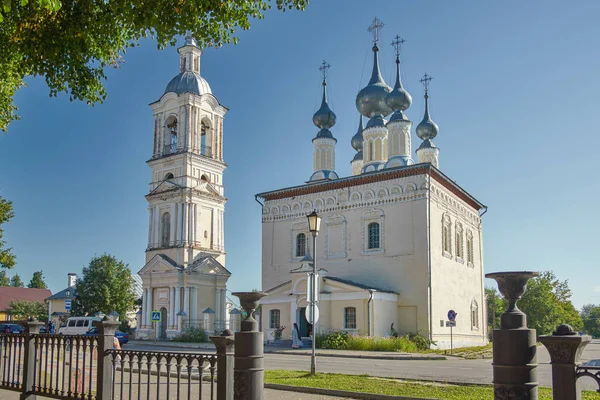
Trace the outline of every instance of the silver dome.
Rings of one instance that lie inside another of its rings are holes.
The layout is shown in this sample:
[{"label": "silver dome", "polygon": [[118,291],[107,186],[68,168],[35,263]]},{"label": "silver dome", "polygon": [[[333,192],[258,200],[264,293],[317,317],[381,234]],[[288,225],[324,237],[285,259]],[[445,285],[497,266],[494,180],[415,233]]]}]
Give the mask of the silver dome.
[{"label": "silver dome", "polygon": [[326,89],[326,83],[327,82],[323,81],[323,94],[322,103],[320,108],[313,116],[313,123],[319,128],[324,129],[328,129],[334,126],[336,122],[336,116],[334,112],[330,109],[327,102]]},{"label": "silver dome", "polygon": [[363,156],[363,151],[361,148],[355,155],[352,161],[362,161],[364,157]]},{"label": "silver dome", "polygon": [[409,121],[408,119],[402,110],[396,110],[392,115],[388,123],[395,121]]},{"label": "silver dome", "polygon": [[416,133],[419,138],[423,140],[429,140],[435,138],[439,132],[439,128],[435,122],[431,118],[429,114],[428,105],[428,95],[426,91],[425,98],[425,114],[423,120],[419,124],[416,129]]},{"label": "silver dome", "polygon": [[[359,115],[359,125],[358,129],[356,133],[352,138],[351,143],[352,147],[357,151],[361,151],[363,148],[363,141],[364,139],[362,133],[364,128],[363,125],[363,119],[362,115]],[[361,158],[362,160],[362,156],[361,154]]]},{"label": "silver dome", "polygon": [[384,127],[386,124],[386,122],[380,114],[378,114],[371,118],[368,122],[366,128],[379,127]]},{"label": "silver dome", "polygon": [[385,165],[385,168],[391,168],[403,166],[406,166],[414,164],[413,160],[410,157],[406,156],[396,156],[389,159],[388,160]]},{"label": "silver dome", "polygon": [[394,87],[388,95],[386,99],[387,104],[392,110],[397,111],[403,111],[407,109],[411,106],[412,102],[412,98],[410,94],[404,89],[401,82],[400,73],[400,61],[398,56],[396,62],[396,67],[397,71],[396,78],[396,82]]},{"label": "silver dome", "polygon": [[164,94],[172,92],[177,94],[192,93],[197,95],[210,94],[212,93],[209,85],[206,80],[196,73],[191,71],[184,71],[173,78],[168,84],[165,90]]},{"label": "silver dome", "polygon": [[311,176],[311,177],[309,181],[330,180],[339,179],[339,177],[335,171],[327,170],[318,170],[320,171],[315,171]]},{"label": "silver dome", "polygon": [[325,128],[322,128],[317,134],[313,140],[323,138],[328,139],[332,139],[336,141],[337,144],[337,139],[335,139],[331,131]]},{"label": "silver dome", "polygon": [[356,106],[359,112],[366,117],[370,118],[376,115],[380,115],[385,116],[390,114],[392,110],[388,105],[386,101],[387,95],[391,92],[391,88],[386,84],[381,75],[378,63],[378,49],[377,45],[373,45],[374,61],[372,75],[368,85],[359,92],[356,98]]},{"label": "silver dome", "polygon": [[425,139],[421,144],[417,150],[417,151],[423,149],[430,149],[437,148],[433,142],[429,139]]}]

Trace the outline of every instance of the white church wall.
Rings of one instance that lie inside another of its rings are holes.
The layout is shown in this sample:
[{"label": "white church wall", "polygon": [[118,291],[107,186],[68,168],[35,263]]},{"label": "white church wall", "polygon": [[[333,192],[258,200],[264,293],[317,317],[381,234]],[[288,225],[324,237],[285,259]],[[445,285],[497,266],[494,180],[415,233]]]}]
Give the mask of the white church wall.
[{"label": "white church wall", "polygon": [[[438,348],[450,348],[450,328],[445,327],[448,311],[452,309],[458,313],[456,319],[457,325],[453,330],[454,347],[480,345],[487,343],[487,338],[485,320],[485,303],[483,287],[483,269],[480,256],[481,247],[479,240],[479,217],[477,212],[453,194],[435,184],[432,189],[431,214],[431,249],[432,271],[432,300],[433,340],[437,342]],[[457,223],[461,223],[463,230],[462,244],[464,253],[466,249],[466,234],[467,229],[474,233],[473,253],[474,259],[472,265],[467,260],[466,254],[461,258],[457,256],[457,245],[456,229]],[[450,251],[445,251],[443,245],[443,222],[445,218],[450,220]],[[476,317],[471,315],[471,307],[477,303]]]},{"label": "white church wall", "polygon": [[391,331],[390,326],[393,323],[396,330],[398,325],[398,306],[397,301],[391,301],[385,298],[379,299],[375,298],[372,302],[372,315],[371,317],[373,321],[372,326],[373,328],[372,335],[384,337],[390,336]]}]

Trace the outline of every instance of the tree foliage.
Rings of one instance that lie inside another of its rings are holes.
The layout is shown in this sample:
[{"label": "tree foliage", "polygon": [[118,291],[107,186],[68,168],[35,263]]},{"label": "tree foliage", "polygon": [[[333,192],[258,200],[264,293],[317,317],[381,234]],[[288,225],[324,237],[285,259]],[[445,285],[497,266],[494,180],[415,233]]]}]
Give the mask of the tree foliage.
[{"label": "tree foliage", "polygon": [[0,286],[10,286],[10,279],[7,274],[6,270],[0,270]]},{"label": "tree foliage", "polygon": [[106,67],[119,67],[128,48],[135,46],[143,38],[155,38],[160,49],[174,44],[178,35],[192,34],[201,47],[218,47],[226,43],[237,43],[236,30],[249,30],[252,20],[263,18],[263,14],[274,4],[278,10],[295,9],[304,9],[309,0],[162,0],[150,2],[141,0],[116,0],[106,1],[84,0],[4,0],[0,16],[0,129],[7,131],[8,123],[17,117],[12,99],[15,93],[23,84],[26,76],[44,76],[52,97],[61,92],[69,93],[70,100],[81,100],[93,105],[107,98],[103,82],[106,78],[105,71]]},{"label": "tree foliage", "polygon": [[20,300],[16,301],[10,301],[9,306],[8,313],[17,318],[18,319],[25,319],[30,317],[34,317],[40,321],[46,321],[48,318],[48,304],[42,303],[36,301]]},{"label": "tree foliage", "polygon": [[88,267],[83,267],[82,278],[76,281],[76,290],[77,294],[72,304],[72,314],[77,315],[91,315],[101,312],[108,315],[111,311],[117,311],[121,319],[125,319],[126,312],[133,309],[136,296],[133,287],[134,280],[127,265],[113,256],[106,254],[92,259]]},{"label": "tree foliage", "polygon": [[485,290],[487,306],[487,319],[490,330],[490,332],[494,329],[498,329],[500,326],[500,317],[506,308],[506,302],[498,292],[495,288],[490,287],[486,287]]},{"label": "tree foliage", "polygon": [[581,315],[583,320],[583,330],[588,334],[596,338],[600,338],[600,305],[588,304],[582,307]]},{"label": "tree foliage", "polygon": [[47,289],[47,285],[44,280],[43,275],[43,271],[38,271],[34,272],[30,281],[27,286],[29,288]]},{"label": "tree foliage", "polygon": [[24,283],[23,282],[18,274],[16,274],[11,278],[10,282],[10,286],[17,287],[24,287]]},{"label": "tree foliage", "polygon": [[[8,222],[14,215],[12,207],[12,202],[9,201],[0,196],[0,268],[12,268],[16,262],[16,256],[12,253],[11,248],[4,248],[6,243],[2,240],[3,236],[3,232],[2,225]],[[5,89],[2,82],[5,71],[0,71],[0,128],[2,128],[2,99]],[[0,49],[0,67],[2,61],[4,49]],[[0,37],[3,35],[2,31],[0,28]]]}]

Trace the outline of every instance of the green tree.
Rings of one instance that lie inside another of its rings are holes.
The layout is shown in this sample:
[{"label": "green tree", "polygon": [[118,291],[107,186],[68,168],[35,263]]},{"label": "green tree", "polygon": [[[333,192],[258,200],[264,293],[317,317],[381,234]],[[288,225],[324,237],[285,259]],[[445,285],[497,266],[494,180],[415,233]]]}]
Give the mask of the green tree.
[{"label": "green tree", "polygon": [[25,319],[30,317],[34,317],[41,321],[47,321],[48,317],[48,304],[42,303],[36,301],[20,300],[16,301],[10,301],[8,310],[7,310],[9,314],[18,319]]},{"label": "green tree", "polygon": [[23,282],[18,274],[16,274],[11,278],[10,285],[10,286],[17,287],[24,287],[24,283]]},{"label": "green tree", "polygon": [[583,330],[588,334],[596,338],[600,338],[600,305],[587,304],[583,307],[581,313],[583,320]]},{"label": "green tree", "polygon": [[0,286],[10,286],[10,279],[7,274],[6,271],[7,270],[0,270]]},{"label": "green tree", "polygon": [[31,288],[47,289],[47,286],[44,280],[43,275],[43,271],[37,271],[33,273],[32,278],[26,287]]},{"label": "green tree", "polygon": [[[2,225],[8,222],[14,215],[12,207],[12,202],[9,201],[0,196],[0,268],[5,268],[10,269],[16,264],[16,258],[14,254],[12,254],[11,248],[4,248],[6,243],[2,240],[3,236],[3,232]],[[0,70],[0,130],[3,126],[2,119],[2,98],[6,89],[2,85],[2,76],[4,76],[4,72]],[[4,56],[4,49],[0,53],[0,65],[2,65],[2,59]],[[3,34],[2,30],[0,27],[0,38]]]},{"label": "green tree", "polygon": [[263,18],[263,14],[274,4],[278,10],[295,9],[304,9],[309,0],[162,0],[150,2],[139,0],[95,1],[91,0],[3,0],[0,15],[0,90],[0,129],[6,131],[9,123],[16,118],[16,108],[12,100],[16,91],[24,85],[23,79],[28,76],[44,76],[52,97],[61,92],[69,93],[70,100],[81,100],[92,105],[107,98],[103,82],[106,78],[105,71],[107,67],[119,67],[128,48],[136,46],[142,38],[154,38],[160,50],[175,43],[177,36],[189,34],[193,35],[201,47],[219,47],[226,43],[237,43],[236,31],[250,29],[251,21]]},{"label": "green tree", "polygon": [[485,293],[487,305],[487,319],[490,333],[494,329],[498,329],[500,326],[500,317],[506,308],[506,303],[496,289],[491,287],[485,287]]},{"label": "green tree", "polygon": [[76,315],[92,315],[99,312],[107,314],[114,310],[118,312],[123,321],[126,317],[126,312],[133,309],[136,296],[133,287],[134,282],[128,266],[113,256],[106,254],[92,259],[88,267],[83,267],[82,278],[76,281],[76,290],[77,294],[72,303],[72,313]]},{"label": "green tree", "polygon": [[528,327],[536,330],[538,335],[543,335],[552,334],[558,325],[565,323],[571,325],[577,331],[581,330],[583,326],[583,322],[581,317],[573,305],[570,300],[572,293],[568,286],[568,281],[562,281],[558,280],[552,271],[544,271],[539,276],[529,280],[527,290],[520,301],[518,303],[518,307],[527,314]]}]

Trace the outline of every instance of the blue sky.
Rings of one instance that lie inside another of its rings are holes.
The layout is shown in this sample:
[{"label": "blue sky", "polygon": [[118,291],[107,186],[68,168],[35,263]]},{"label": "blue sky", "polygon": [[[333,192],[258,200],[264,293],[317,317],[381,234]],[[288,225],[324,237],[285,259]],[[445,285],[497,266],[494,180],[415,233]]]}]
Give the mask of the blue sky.
[{"label": "blue sky", "polygon": [[[224,179],[227,195],[225,234],[228,268],[233,272],[229,290],[249,290],[260,287],[261,209],[254,199],[255,193],[304,183],[312,173],[312,139],[316,133],[311,116],[320,104],[319,64],[325,59],[329,64],[329,99],[338,119],[332,131],[337,140],[336,169],[340,176],[351,175],[350,161],[355,153],[349,144],[357,126],[356,92],[367,83],[372,64],[371,42],[366,29],[375,15],[386,24],[381,34],[380,59],[385,81],[393,86],[394,58],[390,42],[397,33],[406,39],[402,52],[403,85],[413,95],[413,104],[406,115],[417,124],[423,116],[422,89],[418,81],[425,71],[434,77],[431,86],[431,114],[441,129],[435,143],[440,147],[440,169],[490,208],[484,219],[485,272],[508,270],[554,270],[559,279],[569,279],[575,305],[600,302],[597,246],[599,215],[589,211],[600,194],[600,183],[594,172],[600,143],[596,118],[600,80],[598,76],[600,32],[597,22],[600,2],[592,0],[568,3],[548,0],[532,0],[525,2],[367,1],[313,1],[304,12],[270,12],[240,36],[240,44],[205,50],[200,69],[220,102],[230,108],[224,124],[224,157],[228,165]],[[151,173],[145,162],[152,154],[153,116],[148,104],[160,98],[169,80],[178,73],[178,56],[174,47],[159,52],[149,39],[126,54],[122,68],[108,70],[108,101],[94,107],[68,101],[68,95],[50,98],[43,78],[31,79],[15,98],[22,120],[12,124],[8,134],[0,136],[0,194],[14,202],[16,216],[5,228],[5,238],[19,258],[15,271],[27,282],[34,271],[42,269],[53,293],[66,287],[68,272],[80,272],[93,256],[108,252],[127,262],[134,272],[143,267],[148,218],[145,198]]]}]

